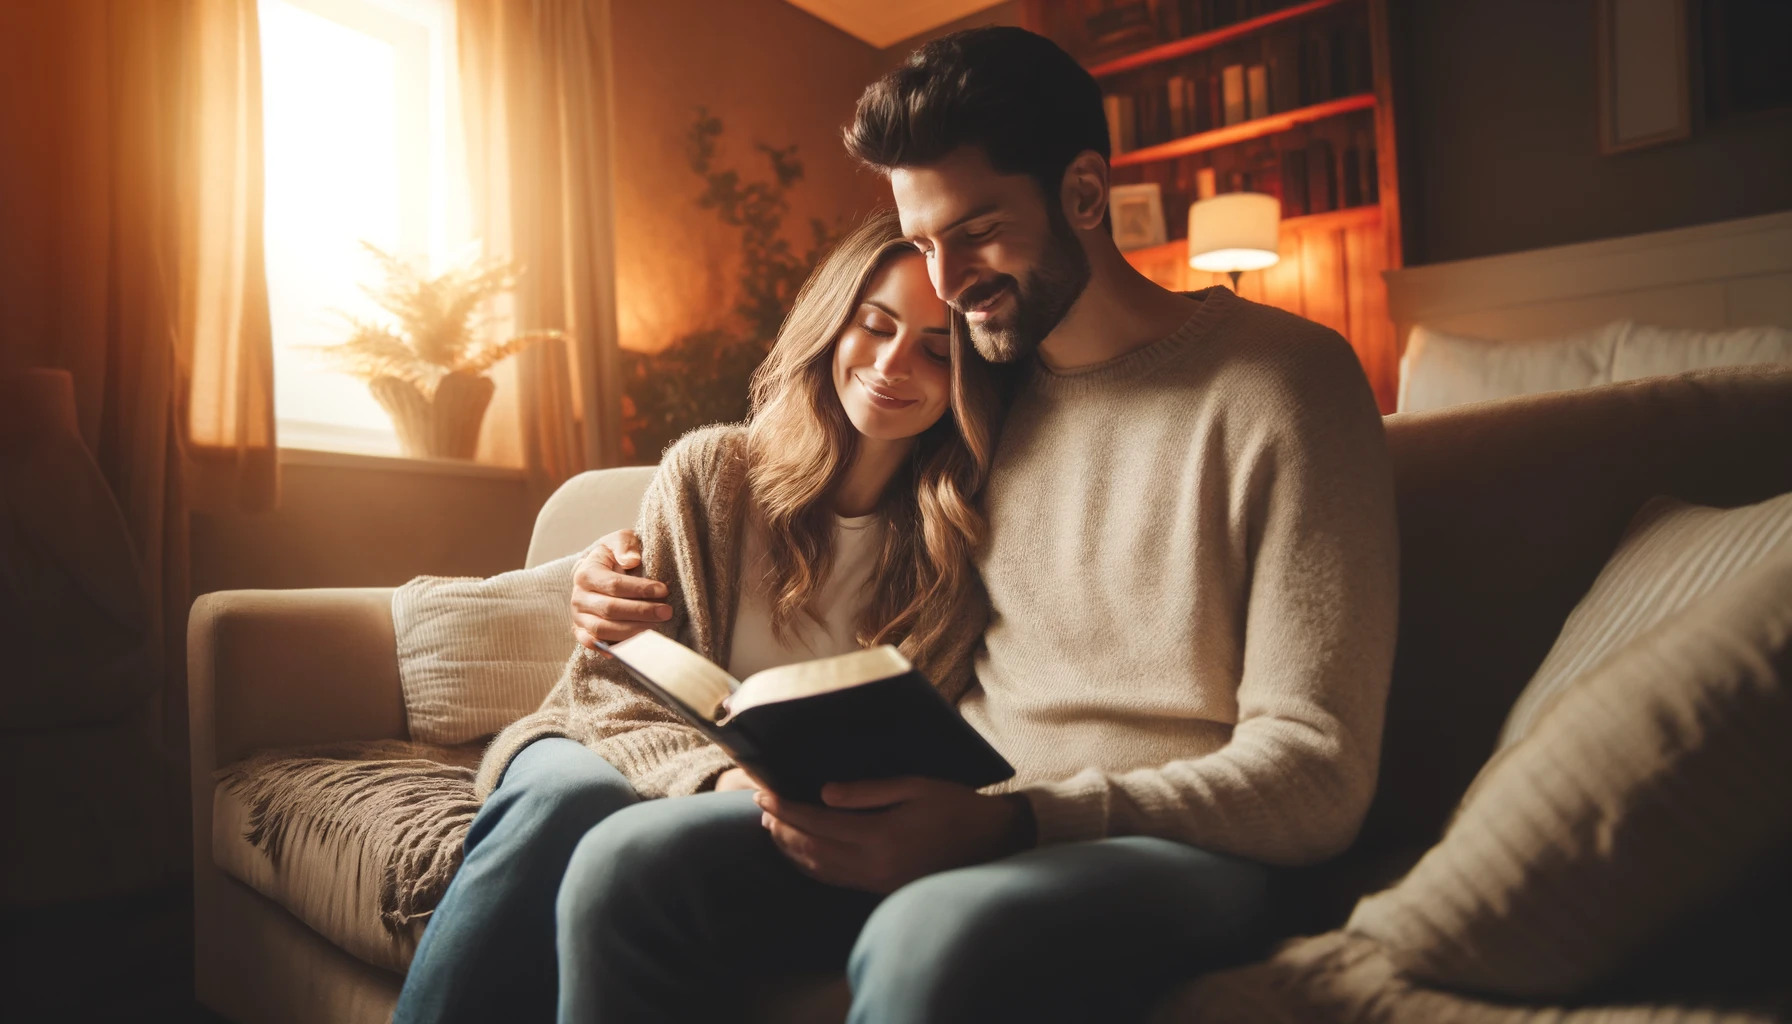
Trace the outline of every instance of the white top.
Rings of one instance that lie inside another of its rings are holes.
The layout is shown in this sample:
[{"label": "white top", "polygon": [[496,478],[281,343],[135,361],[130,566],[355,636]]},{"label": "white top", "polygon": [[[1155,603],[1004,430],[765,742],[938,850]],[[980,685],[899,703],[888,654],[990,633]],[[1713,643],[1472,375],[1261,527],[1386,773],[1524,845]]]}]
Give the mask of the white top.
[{"label": "white top", "polygon": [[773,636],[769,603],[757,587],[758,567],[766,552],[765,538],[757,528],[749,527],[743,544],[743,586],[736,610],[728,670],[738,681],[767,668],[857,651],[861,648],[854,637],[854,623],[870,598],[868,584],[882,541],[881,517],[875,514],[850,518],[836,517],[833,563],[829,574],[811,603],[822,615],[821,623],[807,615],[800,615],[783,643]]}]

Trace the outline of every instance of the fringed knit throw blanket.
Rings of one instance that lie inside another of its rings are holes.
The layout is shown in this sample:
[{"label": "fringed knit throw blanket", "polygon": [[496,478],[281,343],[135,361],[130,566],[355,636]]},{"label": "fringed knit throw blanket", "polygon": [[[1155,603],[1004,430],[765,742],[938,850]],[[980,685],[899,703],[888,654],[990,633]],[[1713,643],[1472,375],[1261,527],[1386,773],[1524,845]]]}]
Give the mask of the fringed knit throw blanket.
[{"label": "fringed knit throw blanket", "polygon": [[250,808],[245,838],[278,867],[289,843],[310,835],[321,842],[334,836],[363,848],[383,869],[378,894],[378,912],[385,927],[395,935],[432,913],[460,864],[464,837],[480,804],[474,799],[474,772],[480,753],[479,744],[449,748],[392,739],[328,745],[263,753],[215,773],[219,784],[239,794]]}]

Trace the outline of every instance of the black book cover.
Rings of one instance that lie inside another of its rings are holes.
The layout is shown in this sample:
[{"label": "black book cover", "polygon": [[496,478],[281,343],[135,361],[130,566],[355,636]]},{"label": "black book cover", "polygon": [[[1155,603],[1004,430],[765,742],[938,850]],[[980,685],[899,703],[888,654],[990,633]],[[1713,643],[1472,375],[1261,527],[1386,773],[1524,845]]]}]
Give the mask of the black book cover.
[{"label": "black book cover", "polygon": [[1013,767],[943,699],[928,679],[917,669],[836,689],[750,705],[719,722],[711,721],[612,650],[609,644],[599,644],[649,693],[730,753],[735,760],[781,797],[818,804],[824,783],[916,776],[940,779],[978,788],[1013,777]]}]

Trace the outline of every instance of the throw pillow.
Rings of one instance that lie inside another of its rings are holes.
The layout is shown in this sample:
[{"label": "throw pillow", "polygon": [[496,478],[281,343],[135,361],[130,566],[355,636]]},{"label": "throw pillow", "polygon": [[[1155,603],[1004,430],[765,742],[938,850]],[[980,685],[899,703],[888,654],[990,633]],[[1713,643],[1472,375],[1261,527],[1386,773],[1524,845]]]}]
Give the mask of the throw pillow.
[{"label": "throw pillow", "polygon": [[1483,774],[1445,835],[1398,885],[1360,902],[1346,927],[1376,940],[1405,975],[1428,984],[1508,998],[1582,997],[1689,924],[1703,908],[1746,893],[1757,870],[1784,871],[1792,827],[1792,548],[1791,542],[1620,650],[1560,695],[1524,741]]},{"label": "throw pillow", "polygon": [[1704,331],[1637,324],[1622,336],[1615,350],[1611,368],[1611,381],[1625,381],[1704,368],[1792,362],[1792,329],[1774,326],[1761,326],[1715,331]]},{"label": "throw pillow", "polygon": [[1613,355],[1619,339],[1631,325],[1626,321],[1618,321],[1570,336],[1520,341],[1488,339],[1450,333],[1422,325],[1413,328],[1402,360],[1398,407],[1399,412],[1416,412],[1493,399],[1610,384]]},{"label": "throw pillow", "polygon": [[1570,683],[1646,631],[1748,567],[1792,535],[1792,497],[1791,493],[1754,505],[1725,510],[1690,505],[1672,498],[1655,498],[1643,506],[1591,588],[1568,617],[1553,647],[1510,710],[1497,749],[1505,751],[1524,738],[1553,699]]},{"label": "throw pillow", "polygon": [[492,734],[541,705],[574,649],[569,601],[576,554],[532,568],[483,579],[422,576],[396,589],[392,604],[401,682],[412,740],[450,746]]}]

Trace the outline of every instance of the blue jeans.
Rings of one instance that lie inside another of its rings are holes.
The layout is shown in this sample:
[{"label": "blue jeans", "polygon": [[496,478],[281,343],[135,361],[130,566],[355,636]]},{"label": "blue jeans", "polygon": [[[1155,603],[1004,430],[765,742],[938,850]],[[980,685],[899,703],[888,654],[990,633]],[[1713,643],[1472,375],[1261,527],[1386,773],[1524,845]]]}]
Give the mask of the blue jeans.
[{"label": "blue jeans", "polygon": [[570,858],[581,837],[610,814],[638,800],[627,780],[601,757],[573,740],[552,737],[529,744],[512,761],[498,787],[476,815],[465,841],[463,864],[427,925],[393,1016],[394,1024],[434,1022],[552,1021],[556,989],[555,898]]},{"label": "blue jeans", "polygon": [[577,845],[557,898],[561,1023],[733,1019],[742,980],[805,970],[846,968],[854,991],[850,1024],[1121,1020],[1138,1017],[1176,981],[1254,953],[1266,936],[1268,869],[1168,841],[1137,837],[1053,846],[920,879],[886,898],[822,885],[799,873],[773,846],[749,792],[728,792],[636,804],[609,817]]}]

